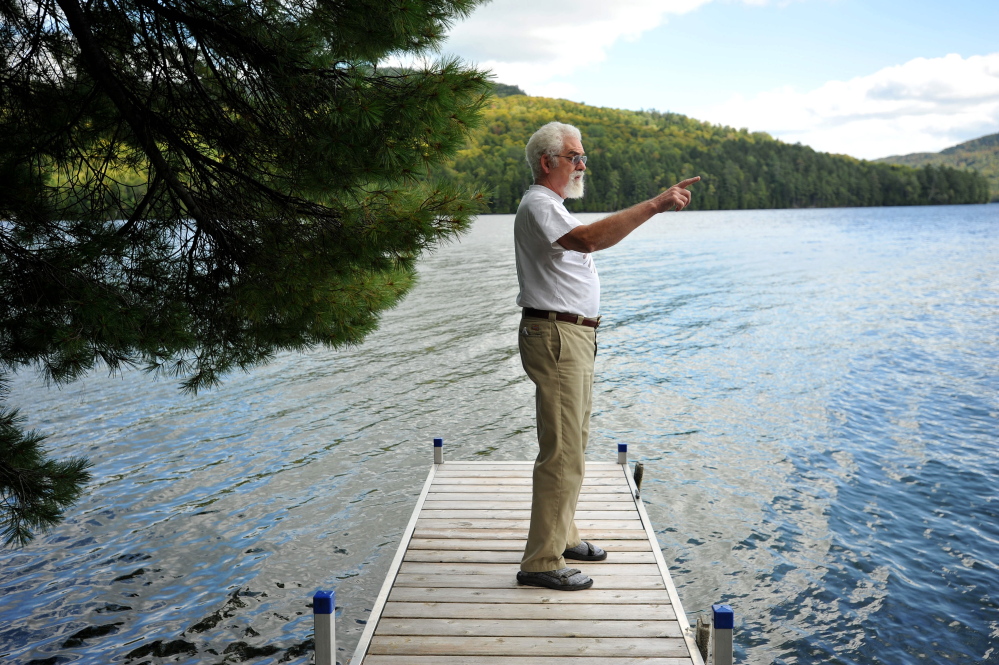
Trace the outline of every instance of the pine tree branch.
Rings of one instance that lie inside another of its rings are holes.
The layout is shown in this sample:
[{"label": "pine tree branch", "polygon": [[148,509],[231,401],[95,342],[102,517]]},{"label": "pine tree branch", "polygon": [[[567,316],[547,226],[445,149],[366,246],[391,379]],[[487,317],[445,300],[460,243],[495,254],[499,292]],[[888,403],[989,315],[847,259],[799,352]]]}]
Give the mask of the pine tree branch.
[{"label": "pine tree branch", "polygon": [[[179,377],[188,390],[214,385],[230,368],[248,368],[282,350],[355,344],[376,327],[379,313],[397,302],[413,282],[416,256],[466,225],[478,208],[474,195],[429,186],[420,175],[458,149],[480,109],[484,74],[449,61],[391,77],[377,72],[372,64],[387,54],[427,47],[442,37],[444,24],[476,3],[468,0],[392,0],[373,13],[370,0],[293,4],[187,0],[0,0],[5,32],[0,54],[0,224],[0,372],[35,364],[54,382],[70,381],[103,360],[109,367],[144,362],[147,370]],[[12,461],[15,449],[0,448],[8,490],[0,490],[0,515],[7,538],[24,539],[61,511],[57,492],[47,501],[48,486],[80,469],[52,467],[42,455],[33,465]],[[25,511],[34,492],[34,523]]]},{"label": "pine tree branch", "polygon": [[5,547],[17,546],[22,547],[33,539],[37,531],[50,528],[61,521],[64,511],[77,501],[91,476],[87,469],[92,465],[88,461],[78,458],[57,462],[46,457],[40,445],[44,438],[34,432],[21,430],[22,419],[16,410],[10,411],[0,406],[0,537]]}]

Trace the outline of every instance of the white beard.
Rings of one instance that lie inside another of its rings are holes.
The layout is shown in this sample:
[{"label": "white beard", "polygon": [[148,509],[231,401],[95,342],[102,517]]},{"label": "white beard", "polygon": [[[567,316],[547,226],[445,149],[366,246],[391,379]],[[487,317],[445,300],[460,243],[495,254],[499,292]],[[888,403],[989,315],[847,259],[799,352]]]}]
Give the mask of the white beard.
[{"label": "white beard", "polygon": [[574,171],[564,190],[564,198],[569,199],[573,199],[582,198],[584,194],[584,172],[580,171]]}]

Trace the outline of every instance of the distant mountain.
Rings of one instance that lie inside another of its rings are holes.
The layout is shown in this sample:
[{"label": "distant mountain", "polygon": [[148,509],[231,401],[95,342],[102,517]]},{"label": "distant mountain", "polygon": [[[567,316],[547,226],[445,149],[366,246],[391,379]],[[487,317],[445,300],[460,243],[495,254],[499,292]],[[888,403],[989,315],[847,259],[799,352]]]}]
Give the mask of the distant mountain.
[{"label": "distant mountain", "polygon": [[504,97],[516,95],[527,95],[519,86],[500,83],[493,83],[494,93],[496,97]]},{"label": "distant mountain", "polygon": [[873,161],[917,167],[930,164],[949,166],[962,169],[972,169],[982,174],[989,182],[991,200],[999,203],[999,133],[997,133],[962,143],[937,153],[916,153],[886,157]]},{"label": "distant mountain", "polygon": [[859,160],[847,156],[822,153],[803,145],[783,143],[764,133],[755,133],[701,122],[679,114],[594,107],[569,101],[516,94],[501,96],[510,86],[498,87],[497,94],[486,107],[481,122],[454,160],[438,175],[482,188],[494,213],[514,213],[523,193],[532,182],[523,149],[531,134],[543,124],[555,119],[579,127],[589,157],[586,197],[568,202],[570,211],[615,211],[650,197],[681,180],[698,174],[703,178],[694,188],[693,209],[789,208],[980,203],[989,201],[989,183],[977,173],[945,166],[929,165],[917,168]]}]

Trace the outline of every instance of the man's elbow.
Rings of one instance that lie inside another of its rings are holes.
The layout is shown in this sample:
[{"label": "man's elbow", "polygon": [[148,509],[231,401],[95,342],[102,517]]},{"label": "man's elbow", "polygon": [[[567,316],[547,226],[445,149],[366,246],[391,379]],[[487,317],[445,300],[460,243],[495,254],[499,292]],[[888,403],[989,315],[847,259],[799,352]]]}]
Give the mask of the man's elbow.
[{"label": "man's elbow", "polygon": [[584,253],[592,253],[604,248],[598,241],[597,238],[587,236],[580,240],[579,249],[575,250]]},{"label": "man's elbow", "polygon": [[581,231],[582,227],[576,229],[562,237],[557,241],[559,245],[568,250],[584,253],[589,253],[597,251],[601,248],[592,234]]}]

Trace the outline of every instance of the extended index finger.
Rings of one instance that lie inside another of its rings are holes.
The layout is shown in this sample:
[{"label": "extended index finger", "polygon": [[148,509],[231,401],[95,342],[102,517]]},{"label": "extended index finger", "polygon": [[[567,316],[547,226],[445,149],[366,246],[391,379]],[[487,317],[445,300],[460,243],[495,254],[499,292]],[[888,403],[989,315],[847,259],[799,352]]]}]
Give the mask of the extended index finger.
[{"label": "extended index finger", "polygon": [[701,178],[699,175],[694,177],[683,180],[677,184],[678,187],[685,188],[699,181]]}]

